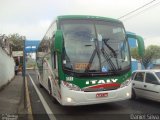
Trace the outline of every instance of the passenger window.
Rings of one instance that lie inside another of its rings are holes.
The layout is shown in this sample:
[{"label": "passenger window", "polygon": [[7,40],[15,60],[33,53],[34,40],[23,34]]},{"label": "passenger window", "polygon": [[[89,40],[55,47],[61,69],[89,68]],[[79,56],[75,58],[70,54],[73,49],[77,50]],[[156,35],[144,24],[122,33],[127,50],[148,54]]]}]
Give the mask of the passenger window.
[{"label": "passenger window", "polygon": [[57,69],[58,68],[57,59],[57,54],[54,50],[54,45],[55,37],[55,33],[52,38],[51,45],[51,49],[52,63],[52,67],[53,69]]},{"label": "passenger window", "polygon": [[136,75],[134,80],[137,81],[143,82],[144,78],[144,74],[146,73],[143,72],[138,72]]},{"label": "passenger window", "polygon": [[[157,81],[156,77],[151,73],[146,73],[146,81],[145,79],[146,83],[152,83],[152,84],[156,83]],[[154,82],[155,83],[153,83],[153,82]]]}]

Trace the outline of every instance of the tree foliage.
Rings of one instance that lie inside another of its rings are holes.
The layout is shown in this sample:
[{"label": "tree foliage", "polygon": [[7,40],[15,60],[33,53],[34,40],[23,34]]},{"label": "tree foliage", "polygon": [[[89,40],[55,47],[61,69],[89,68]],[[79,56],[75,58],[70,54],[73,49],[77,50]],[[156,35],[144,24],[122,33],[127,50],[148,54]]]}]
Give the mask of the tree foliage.
[{"label": "tree foliage", "polygon": [[22,51],[23,49],[23,41],[25,40],[25,36],[22,36],[17,33],[16,34],[12,34],[8,35],[8,40],[9,38],[10,43],[12,43],[12,50],[15,51]]},{"label": "tree foliage", "polygon": [[149,54],[151,55],[152,53],[153,59],[159,59],[160,57],[160,46],[155,45],[151,45],[149,46],[148,46],[146,50],[148,54]]},{"label": "tree foliage", "polygon": [[141,58],[138,54],[137,48],[132,48],[131,50],[131,54],[132,58],[139,60],[141,60],[141,61],[145,68],[147,68],[150,64],[153,59],[160,59],[160,46],[155,45],[151,45],[149,46],[145,49],[145,53],[143,57]]},{"label": "tree foliage", "polygon": [[131,48],[131,54],[132,58],[136,59],[137,60],[141,60],[141,56],[139,56],[138,51],[138,49],[136,48]]},{"label": "tree foliage", "polygon": [[147,68],[149,66],[153,59],[159,59],[160,57],[160,46],[152,45],[151,45],[147,47],[145,51],[146,51],[144,57],[142,58],[142,62],[145,68]]}]

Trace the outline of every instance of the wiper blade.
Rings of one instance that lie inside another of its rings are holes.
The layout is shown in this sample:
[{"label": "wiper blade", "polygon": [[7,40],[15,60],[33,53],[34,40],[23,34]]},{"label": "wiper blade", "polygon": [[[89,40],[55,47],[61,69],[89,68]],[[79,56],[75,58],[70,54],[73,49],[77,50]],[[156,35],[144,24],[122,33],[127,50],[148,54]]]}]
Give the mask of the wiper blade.
[{"label": "wiper blade", "polygon": [[[106,39],[102,39],[102,40],[104,43],[113,54],[114,56],[115,59],[116,57],[116,63],[119,70],[120,68],[118,64],[117,55],[114,49],[110,46],[109,46],[107,42],[109,42],[107,41],[111,39],[107,38]],[[114,64],[113,63],[113,67],[115,67],[116,70],[116,68]],[[112,61],[110,62],[114,63]],[[103,49],[104,49],[104,48],[103,47]],[[106,51],[106,53],[107,53],[107,52]]]},{"label": "wiper blade", "polygon": [[96,49],[94,49],[94,50],[89,61],[89,63],[86,68],[85,71],[85,72],[89,72],[88,71],[90,68],[94,58],[96,54]]},{"label": "wiper blade", "polygon": [[106,51],[105,51],[103,47],[101,50],[104,57],[109,64],[111,68],[114,72],[117,71],[117,70],[114,64],[110,58],[110,57]]},{"label": "wiper blade", "polygon": [[110,49],[113,54],[115,58],[116,56],[117,58],[117,55],[114,49],[107,44],[107,43],[109,39],[109,38],[105,39],[102,39],[104,43],[109,49],[109,51]]},{"label": "wiper blade", "polygon": [[101,69],[101,62],[100,51],[97,39],[95,39],[94,43],[95,41],[95,48],[93,52],[89,61],[89,63],[86,69],[85,68],[85,72],[88,72],[91,66],[97,52],[97,55],[99,59],[99,66],[100,64],[99,68]]}]

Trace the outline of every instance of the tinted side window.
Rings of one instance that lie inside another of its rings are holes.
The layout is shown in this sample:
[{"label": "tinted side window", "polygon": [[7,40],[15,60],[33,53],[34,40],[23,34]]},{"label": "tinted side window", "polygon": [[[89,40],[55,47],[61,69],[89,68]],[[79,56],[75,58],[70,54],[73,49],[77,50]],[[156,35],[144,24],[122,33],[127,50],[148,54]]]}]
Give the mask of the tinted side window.
[{"label": "tinted side window", "polygon": [[143,82],[145,73],[143,72],[138,72],[135,77],[134,80],[137,81]]},{"label": "tinted side window", "polygon": [[157,81],[156,77],[151,73],[146,73],[146,83],[152,83],[153,81]]}]

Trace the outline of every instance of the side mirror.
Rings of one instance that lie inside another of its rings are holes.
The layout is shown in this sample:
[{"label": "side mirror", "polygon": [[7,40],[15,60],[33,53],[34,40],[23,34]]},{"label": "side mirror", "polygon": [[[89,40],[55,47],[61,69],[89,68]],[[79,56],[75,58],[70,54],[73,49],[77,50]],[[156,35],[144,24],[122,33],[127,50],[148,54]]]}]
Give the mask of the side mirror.
[{"label": "side mirror", "polygon": [[57,52],[61,52],[60,53],[62,52],[63,42],[63,34],[61,30],[57,30],[55,34],[54,46],[54,50]]},{"label": "side mirror", "polygon": [[127,37],[130,38],[136,39],[138,44],[138,53],[142,58],[144,56],[145,50],[144,41],[142,37],[134,34],[128,33],[127,32]]},{"label": "side mirror", "polygon": [[39,58],[37,61],[37,67],[42,70],[43,66],[43,60],[42,59],[44,58]]}]

